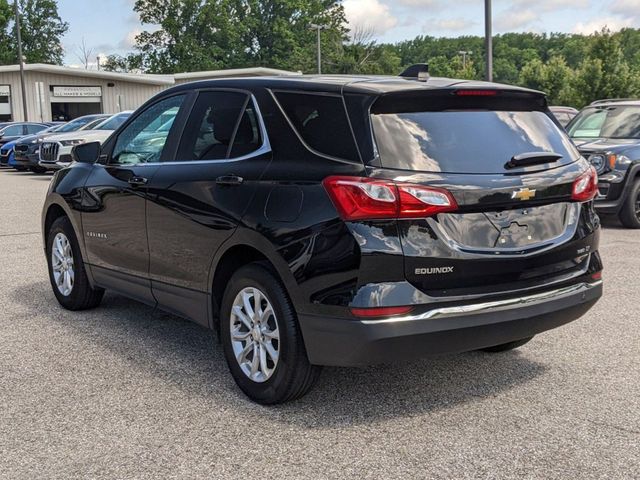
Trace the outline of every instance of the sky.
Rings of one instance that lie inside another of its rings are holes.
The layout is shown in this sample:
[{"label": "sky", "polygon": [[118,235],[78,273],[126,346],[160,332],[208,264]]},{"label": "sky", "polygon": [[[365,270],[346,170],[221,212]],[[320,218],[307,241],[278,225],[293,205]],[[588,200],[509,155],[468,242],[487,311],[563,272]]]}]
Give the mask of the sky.
[{"label": "sky", "polygon": [[[374,37],[380,42],[395,42],[423,35],[455,37],[466,35],[484,35],[484,0],[344,0],[343,3],[350,26],[368,29],[374,32]],[[494,0],[493,7],[494,33],[533,31],[540,32],[591,33],[607,25],[612,30],[628,27],[640,28],[640,0]],[[93,50],[93,57],[113,53],[123,54],[132,49],[135,37],[143,28],[133,9],[134,0],[58,0],[60,16],[71,25],[63,41],[65,52],[65,63],[69,65],[80,65],[77,52],[84,39],[85,45]]]}]

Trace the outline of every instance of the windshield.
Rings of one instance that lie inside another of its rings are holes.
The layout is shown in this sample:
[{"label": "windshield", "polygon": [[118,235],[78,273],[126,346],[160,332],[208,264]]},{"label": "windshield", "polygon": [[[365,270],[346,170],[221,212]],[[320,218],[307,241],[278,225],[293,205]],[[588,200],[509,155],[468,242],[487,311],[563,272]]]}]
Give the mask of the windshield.
[{"label": "windshield", "polygon": [[95,130],[115,130],[123,124],[130,115],[130,113],[124,113],[118,114],[113,116],[106,120],[95,128]]},{"label": "windshield", "polygon": [[578,114],[569,127],[569,135],[573,138],[598,138],[621,139],[640,139],[640,106],[619,105],[621,106],[611,106],[591,107],[587,108]]},{"label": "windshield", "polygon": [[562,159],[552,164],[556,166],[572,162],[579,158],[579,154],[569,139],[545,113],[540,111],[508,111],[458,110],[445,111],[372,114],[372,123],[382,166],[387,168],[433,172],[466,173],[505,173],[505,164],[517,154],[537,152],[552,152],[562,155]]}]

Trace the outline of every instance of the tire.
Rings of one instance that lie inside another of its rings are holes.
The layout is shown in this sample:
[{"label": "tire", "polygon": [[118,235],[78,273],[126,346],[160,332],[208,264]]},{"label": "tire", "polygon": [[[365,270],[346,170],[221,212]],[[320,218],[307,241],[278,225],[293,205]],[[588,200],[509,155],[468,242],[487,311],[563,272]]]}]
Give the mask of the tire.
[{"label": "tire", "polygon": [[640,178],[637,178],[634,182],[624,202],[619,218],[621,222],[626,228],[635,229],[640,229]]},{"label": "tire", "polygon": [[[294,308],[280,280],[263,263],[252,263],[237,270],[229,281],[222,300],[220,314],[220,333],[226,359],[232,375],[240,389],[255,402],[266,405],[287,402],[301,397],[311,389],[319,376],[322,368],[309,363]],[[247,314],[246,304],[242,301],[244,293],[252,310],[266,312],[261,321],[250,322],[257,319]],[[277,352],[277,361],[273,362],[273,356],[267,352]],[[256,373],[252,375],[254,364],[257,364]],[[236,338],[232,339],[232,323]],[[264,351],[264,356],[255,353]],[[256,308],[256,302],[261,306]],[[236,358],[242,358],[242,362]]]},{"label": "tire", "polygon": [[[92,289],[87,276],[85,266],[75,233],[68,217],[60,217],[54,221],[47,235],[46,248],[47,261],[50,281],[55,296],[59,303],[66,309],[75,311],[93,308],[99,305],[104,294],[104,289]],[[60,249],[58,241],[64,246],[64,261],[60,261]],[[72,281],[67,284],[65,274],[68,278],[71,274]],[[57,264],[54,270],[54,260]]]},{"label": "tire", "polygon": [[35,167],[30,167],[30,171],[33,173],[38,174],[42,174],[46,173],[47,170],[45,168],[41,167],[37,167],[33,166]]},{"label": "tire", "polygon": [[481,349],[480,350],[485,352],[494,353],[504,352],[512,350],[524,345],[533,339],[534,336],[522,339],[506,343]]}]

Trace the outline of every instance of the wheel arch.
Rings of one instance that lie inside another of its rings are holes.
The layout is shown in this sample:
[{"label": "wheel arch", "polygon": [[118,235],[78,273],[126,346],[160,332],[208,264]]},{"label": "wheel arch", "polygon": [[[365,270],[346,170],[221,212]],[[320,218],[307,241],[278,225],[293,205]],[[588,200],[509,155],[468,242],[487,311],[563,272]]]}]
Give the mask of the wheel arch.
[{"label": "wheel arch", "polygon": [[[52,193],[48,197],[43,209],[41,225],[42,231],[43,248],[46,250],[49,229],[58,218],[65,217],[69,219],[78,243],[85,265],[87,265],[87,254],[85,246],[84,237],[81,222],[80,213],[73,211],[60,195],[56,193]],[[88,278],[92,286],[94,285],[93,277],[89,266],[86,270]]]},{"label": "wheel arch", "polygon": [[247,231],[231,238],[236,241],[229,241],[218,252],[214,258],[209,274],[210,296],[210,326],[217,330],[219,326],[219,307],[227,284],[233,273],[243,266],[255,262],[261,262],[275,275],[281,280],[295,308],[298,298],[297,284],[287,264],[270,242],[255,232]]}]

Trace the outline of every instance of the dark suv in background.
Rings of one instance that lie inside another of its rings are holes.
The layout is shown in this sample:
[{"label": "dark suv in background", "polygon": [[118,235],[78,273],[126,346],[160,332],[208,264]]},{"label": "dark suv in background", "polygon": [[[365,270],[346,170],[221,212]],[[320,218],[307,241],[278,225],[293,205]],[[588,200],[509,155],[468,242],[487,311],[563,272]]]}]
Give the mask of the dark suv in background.
[{"label": "dark suv in background", "polygon": [[497,84],[413,76],[415,71],[400,77],[315,76],[213,80],[181,85],[161,93],[139,109],[101,146],[94,142],[74,147],[75,163],[55,174],[43,210],[43,231],[52,288],[60,304],[73,311],[98,306],[106,288],[188,318],[218,331],[231,373],[242,390],[258,403],[275,403],[297,398],[310,389],[323,365],[355,366],[478,349],[495,352],[517,348],[539,333],[577,319],[593,306],[602,293],[598,219],[593,207],[597,174],[551,117],[543,93]]},{"label": "dark suv in background", "polygon": [[599,213],[617,215],[625,227],[636,229],[640,228],[640,100],[604,100],[596,102],[582,110],[567,127],[570,135],[584,157],[588,159],[599,174],[598,195],[594,206]]}]

